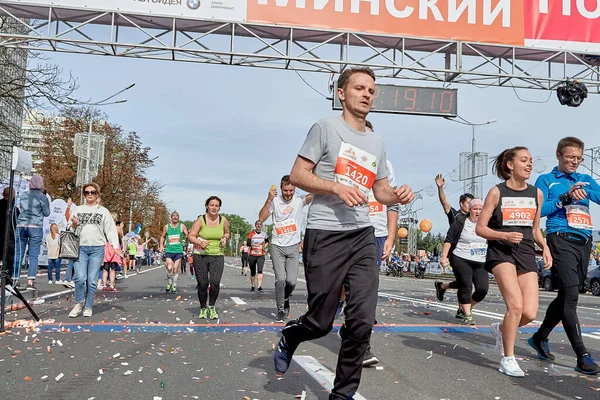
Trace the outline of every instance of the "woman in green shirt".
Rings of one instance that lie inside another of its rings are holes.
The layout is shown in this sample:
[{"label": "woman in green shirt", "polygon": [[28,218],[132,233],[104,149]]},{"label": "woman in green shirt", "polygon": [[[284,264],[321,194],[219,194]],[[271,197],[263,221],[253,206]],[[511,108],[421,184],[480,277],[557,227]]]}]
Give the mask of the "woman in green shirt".
[{"label": "woman in green shirt", "polygon": [[[199,317],[202,318],[219,319],[215,308],[215,304],[219,294],[220,284],[224,268],[224,260],[223,249],[229,237],[229,223],[227,219],[219,214],[222,202],[218,196],[211,196],[205,201],[206,213],[198,218],[193,224],[187,237],[189,242],[194,244],[193,265],[198,285],[198,296],[201,307]],[[210,284],[210,294],[208,290]]]}]

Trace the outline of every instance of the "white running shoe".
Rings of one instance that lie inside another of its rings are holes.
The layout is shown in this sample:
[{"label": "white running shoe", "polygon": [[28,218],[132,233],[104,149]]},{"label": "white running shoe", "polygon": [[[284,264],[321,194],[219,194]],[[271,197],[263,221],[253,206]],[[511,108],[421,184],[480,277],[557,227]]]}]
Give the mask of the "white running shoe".
[{"label": "white running shoe", "polygon": [[496,351],[499,355],[504,356],[504,351],[503,344],[502,333],[500,329],[500,323],[495,322],[495,323],[490,324],[490,330],[496,341],[495,348]]},{"label": "white running shoe", "polygon": [[509,376],[516,377],[523,377],[526,375],[523,371],[519,366],[514,356],[509,357],[503,357],[500,366],[499,371]]},{"label": "white running shoe", "polygon": [[69,314],[70,319],[71,318],[75,318],[79,316],[83,309],[83,305],[78,303],[77,302]]},{"label": "white running shoe", "polygon": [[91,317],[93,313],[92,312],[92,308],[84,308],[83,311],[83,317]]}]

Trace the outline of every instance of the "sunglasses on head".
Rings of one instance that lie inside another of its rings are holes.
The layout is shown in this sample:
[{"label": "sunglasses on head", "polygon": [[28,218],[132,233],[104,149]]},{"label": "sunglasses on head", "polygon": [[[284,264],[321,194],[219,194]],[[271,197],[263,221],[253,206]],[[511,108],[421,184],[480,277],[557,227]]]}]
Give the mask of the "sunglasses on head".
[{"label": "sunglasses on head", "polygon": [[93,190],[91,191],[84,191],[83,194],[86,195],[97,195],[97,191]]}]

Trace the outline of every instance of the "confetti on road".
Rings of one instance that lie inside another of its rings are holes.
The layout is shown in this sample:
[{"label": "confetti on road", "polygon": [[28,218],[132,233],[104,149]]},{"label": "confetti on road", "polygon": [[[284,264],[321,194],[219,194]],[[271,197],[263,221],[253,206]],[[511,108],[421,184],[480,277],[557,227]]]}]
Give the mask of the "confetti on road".
[{"label": "confetti on road", "polygon": [[60,373],[55,379],[57,382],[64,377],[64,374],[62,373]]}]

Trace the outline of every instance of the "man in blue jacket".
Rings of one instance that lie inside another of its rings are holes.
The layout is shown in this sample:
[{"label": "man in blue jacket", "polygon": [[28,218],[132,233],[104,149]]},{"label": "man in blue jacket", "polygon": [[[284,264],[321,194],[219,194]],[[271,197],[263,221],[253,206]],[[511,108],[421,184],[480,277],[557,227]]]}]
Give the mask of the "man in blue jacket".
[{"label": "man in blue jacket", "polygon": [[548,344],[548,335],[561,320],[565,331],[577,358],[576,372],[591,375],[600,373],[600,368],[588,352],[583,342],[577,311],[578,296],[587,274],[592,244],[592,220],[589,208],[590,200],[600,205],[600,187],[590,175],[575,172],[583,160],[584,143],[576,137],[565,137],[558,142],[556,153],[558,164],[551,172],[540,176],[535,185],[544,193],[544,202],[541,213],[542,218],[546,216],[547,240],[554,262],[552,269],[553,286],[558,287],[558,295],[549,305],[542,325],[527,342],[536,350],[539,357],[544,360],[556,359],[550,352]]},{"label": "man in blue jacket", "polygon": [[33,175],[29,183],[29,191],[23,193],[20,198],[19,205],[21,212],[17,220],[16,246],[15,264],[13,270],[13,283],[16,285],[19,281],[21,264],[24,257],[27,246],[29,255],[27,286],[35,288],[35,282],[38,266],[38,259],[43,236],[43,220],[50,215],[50,207],[48,199],[43,191],[44,188],[43,179],[40,175]]}]

